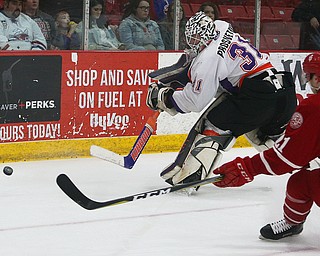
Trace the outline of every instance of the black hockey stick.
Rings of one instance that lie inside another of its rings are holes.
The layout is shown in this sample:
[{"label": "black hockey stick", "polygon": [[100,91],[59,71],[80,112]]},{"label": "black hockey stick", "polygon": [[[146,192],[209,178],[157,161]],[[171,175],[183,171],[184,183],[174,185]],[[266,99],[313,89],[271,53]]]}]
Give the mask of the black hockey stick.
[{"label": "black hockey stick", "polygon": [[84,195],[76,186],[66,174],[60,174],[56,181],[58,185],[67,196],[82,207],[88,210],[92,210],[126,203],[155,196],[159,196],[162,195],[181,190],[186,188],[195,187],[201,186],[209,183],[213,183],[221,180],[222,178],[221,176],[217,176],[209,178],[202,180],[192,182],[153,190],[137,194],[127,196],[102,202],[98,202],[91,199]]}]

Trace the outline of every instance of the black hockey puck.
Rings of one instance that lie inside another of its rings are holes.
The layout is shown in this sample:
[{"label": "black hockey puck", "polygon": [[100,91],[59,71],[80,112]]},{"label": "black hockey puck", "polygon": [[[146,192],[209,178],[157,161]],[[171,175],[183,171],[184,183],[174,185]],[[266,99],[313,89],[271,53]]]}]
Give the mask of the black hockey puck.
[{"label": "black hockey puck", "polygon": [[13,171],[13,168],[9,166],[5,166],[3,169],[3,173],[9,176],[12,175]]}]

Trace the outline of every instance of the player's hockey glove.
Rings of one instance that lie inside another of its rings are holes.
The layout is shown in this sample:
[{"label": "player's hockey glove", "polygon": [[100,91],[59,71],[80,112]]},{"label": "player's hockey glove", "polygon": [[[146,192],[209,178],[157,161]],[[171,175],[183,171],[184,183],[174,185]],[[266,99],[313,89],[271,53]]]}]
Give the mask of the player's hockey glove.
[{"label": "player's hockey glove", "polygon": [[149,108],[153,110],[161,110],[165,111],[171,115],[173,116],[177,114],[177,112],[173,106],[172,106],[170,98],[171,98],[174,92],[173,88],[164,86],[161,84],[151,83],[153,84],[149,85],[147,98],[146,99],[146,103]]},{"label": "player's hockey glove", "polygon": [[224,177],[221,181],[213,183],[215,186],[222,187],[238,187],[243,185],[249,182],[253,181],[255,173],[253,170],[253,165],[252,167],[251,159],[248,157],[242,158],[238,157],[232,161],[229,162],[224,164],[218,168],[213,171],[214,174],[220,174]]}]

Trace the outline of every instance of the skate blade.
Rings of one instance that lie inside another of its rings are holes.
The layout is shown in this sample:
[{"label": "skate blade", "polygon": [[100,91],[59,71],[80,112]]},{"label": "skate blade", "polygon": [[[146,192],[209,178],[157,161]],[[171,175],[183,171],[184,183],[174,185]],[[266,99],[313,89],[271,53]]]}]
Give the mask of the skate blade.
[{"label": "skate blade", "polygon": [[268,241],[276,241],[278,240],[274,240],[266,238],[261,235],[260,234],[258,238],[261,240]]},{"label": "skate blade", "polygon": [[300,234],[293,234],[295,235],[286,236],[278,239],[274,239],[266,238],[261,235],[259,235],[259,239],[264,241],[271,242],[276,242],[288,240],[291,238],[293,238],[298,235]]}]

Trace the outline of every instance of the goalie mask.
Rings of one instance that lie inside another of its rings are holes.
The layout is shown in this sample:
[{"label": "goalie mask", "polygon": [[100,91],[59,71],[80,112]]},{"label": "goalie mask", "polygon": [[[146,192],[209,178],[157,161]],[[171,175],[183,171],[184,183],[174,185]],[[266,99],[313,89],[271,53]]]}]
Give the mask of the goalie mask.
[{"label": "goalie mask", "polygon": [[213,20],[209,17],[204,14],[205,13],[201,11],[199,12],[198,12],[187,21],[185,29],[186,42],[196,53],[200,52],[204,47],[208,46],[211,40],[217,37],[217,33],[215,31],[215,26]]},{"label": "goalie mask", "polygon": [[310,74],[315,74],[320,77],[320,54],[318,53],[311,53],[313,54],[309,54],[305,59],[303,63],[303,71],[304,71],[306,75],[308,80],[310,80]]}]

